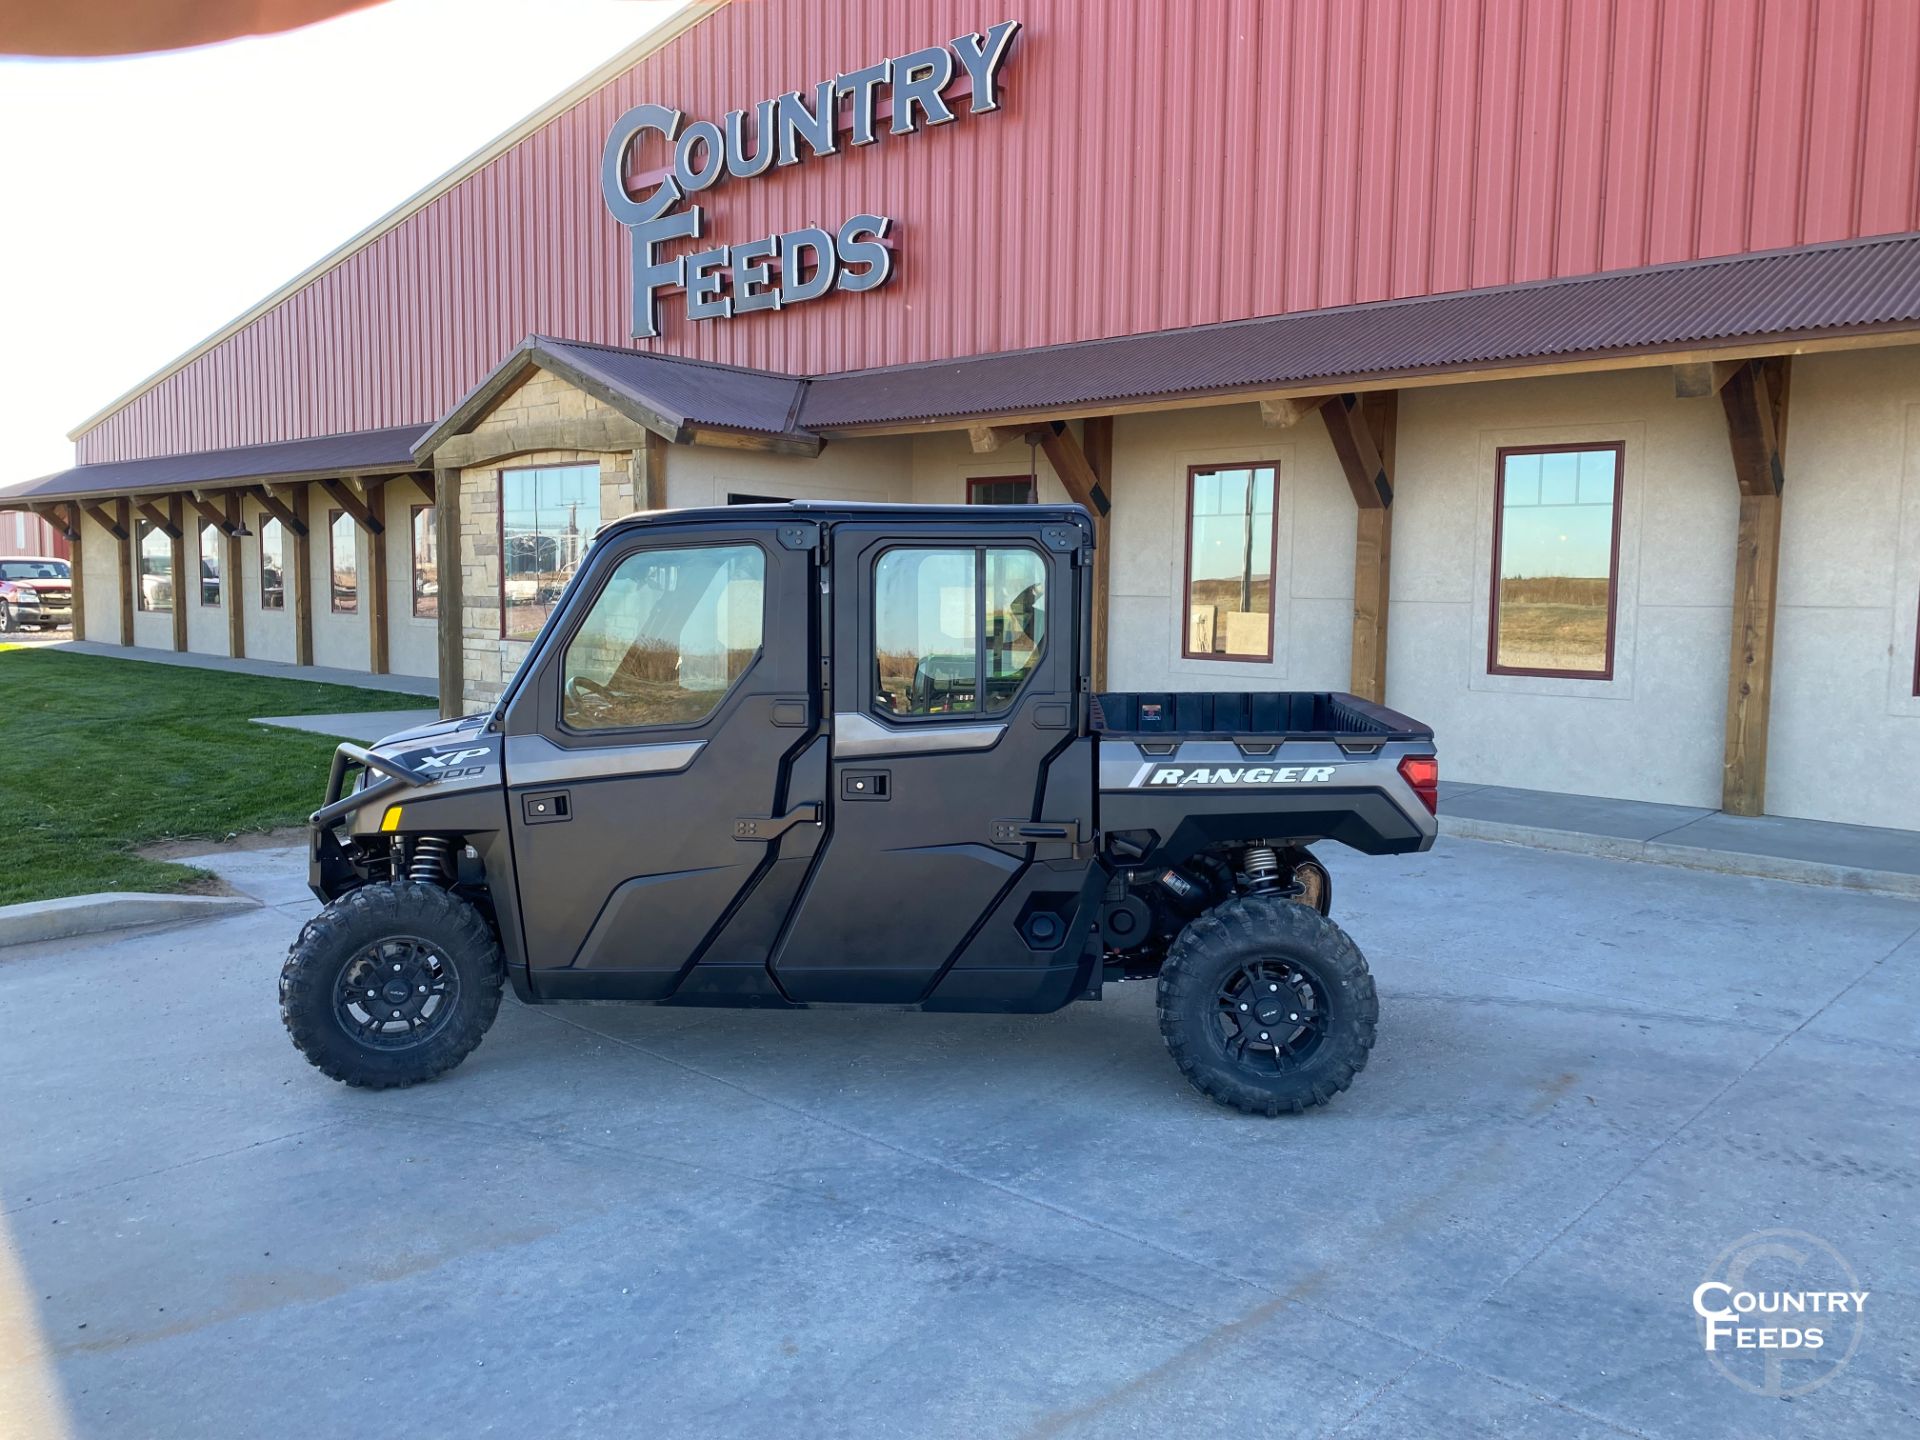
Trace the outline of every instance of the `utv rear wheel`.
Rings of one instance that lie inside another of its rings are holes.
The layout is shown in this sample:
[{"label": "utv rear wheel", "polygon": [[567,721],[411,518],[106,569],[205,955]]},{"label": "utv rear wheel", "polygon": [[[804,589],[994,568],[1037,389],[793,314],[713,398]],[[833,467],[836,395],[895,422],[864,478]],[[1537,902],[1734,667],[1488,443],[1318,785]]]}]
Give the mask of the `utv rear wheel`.
[{"label": "utv rear wheel", "polygon": [[280,980],[281,1014],[294,1044],[321,1073],[353,1086],[384,1089],[429,1080],[456,1066],[478,1045],[498,1012],[505,974],[499,946],[481,914],[435,885],[382,883],[359,888],[334,901],[304,927],[290,949]]},{"label": "utv rear wheel", "polygon": [[1161,1032],[1177,1065],[1195,1087],[1218,1103],[1249,1112],[1276,1115],[1327,1103],[1364,1067],[1375,1038],[1379,1002],[1364,957],[1342,929],[1307,906],[1277,897],[1243,896],[1226,902],[1194,920],[1181,932],[1164,963],[1157,987]]}]

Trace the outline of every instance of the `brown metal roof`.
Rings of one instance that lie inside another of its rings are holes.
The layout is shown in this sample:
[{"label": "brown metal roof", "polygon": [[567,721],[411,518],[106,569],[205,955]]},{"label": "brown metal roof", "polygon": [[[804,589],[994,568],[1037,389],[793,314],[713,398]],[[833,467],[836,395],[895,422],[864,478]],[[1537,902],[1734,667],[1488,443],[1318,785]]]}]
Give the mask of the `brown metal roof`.
[{"label": "brown metal roof", "polygon": [[804,379],[730,365],[574,341],[535,337],[534,347],[571,362],[576,369],[634,397],[660,417],[679,424],[702,425],[772,434],[799,434],[794,421],[807,383]]},{"label": "brown metal roof", "polygon": [[216,488],[251,481],[273,481],[298,476],[331,476],[407,471],[416,468],[410,447],[421,431],[416,425],[271,444],[134,460],[83,465],[0,490],[0,508],[19,508],[22,504],[135,493],[156,493],[198,487]]},{"label": "brown metal roof", "polygon": [[1294,314],[963,359],[825,376],[811,382],[798,419],[808,430],[1033,412],[1153,398],[1263,390],[1523,362],[1816,335],[1852,329],[1905,327],[1920,322],[1920,234],[1909,234]]}]

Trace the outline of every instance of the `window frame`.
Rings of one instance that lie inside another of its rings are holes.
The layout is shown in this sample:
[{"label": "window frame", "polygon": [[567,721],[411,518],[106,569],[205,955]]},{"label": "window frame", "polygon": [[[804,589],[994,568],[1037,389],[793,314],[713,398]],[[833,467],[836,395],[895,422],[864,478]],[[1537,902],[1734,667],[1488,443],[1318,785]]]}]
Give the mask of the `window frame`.
[{"label": "window frame", "polygon": [[[1605,683],[1614,680],[1620,572],[1621,528],[1623,510],[1625,441],[1615,440],[1496,447],[1494,462],[1493,521],[1486,651],[1488,675],[1567,679]],[[1596,452],[1613,451],[1614,463],[1604,669],[1595,671],[1501,665],[1498,660],[1502,544],[1504,523],[1505,466],[1509,456]]]},{"label": "window frame", "polygon": [[[545,670],[551,677],[553,734],[590,743],[619,743],[617,737],[703,730],[714,723],[765,659],[775,570],[779,558],[757,539],[744,536],[719,540],[710,535],[678,538],[666,541],[644,539],[607,561],[604,575],[597,581],[593,594],[577,606],[578,614],[570,618]],[[760,639],[753,656],[707,714],[698,720],[635,726],[583,729],[568,724],[565,715],[566,657],[614,577],[635,555],[733,547],[759,550],[764,568]]]},{"label": "window frame", "polygon": [[[1183,574],[1179,612],[1181,659],[1270,665],[1275,661],[1275,635],[1279,574],[1279,528],[1281,465],[1278,459],[1193,464],[1188,467],[1184,503],[1183,546]],[[1263,468],[1273,471],[1273,491],[1270,520],[1270,586],[1265,653],[1261,655],[1203,652],[1190,650],[1194,508],[1197,475],[1236,470],[1256,471]]]},{"label": "window frame", "polygon": [[[533,471],[576,469],[591,470],[594,477],[596,502],[595,533],[606,522],[598,513],[603,472],[598,461],[569,461],[558,463],[518,465],[501,467],[495,471],[496,491],[497,588],[499,616],[499,639],[529,644],[537,639],[545,621],[530,635],[515,637],[510,634],[508,626],[509,609],[505,589],[507,574],[504,522],[506,508],[504,492],[506,478],[509,474]],[[591,532],[580,557],[583,564],[593,543]]]},{"label": "window frame", "polygon": [[885,723],[912,726],[932,724],[980,724],[1010,717],[1018,708],[1026,693],[1051,657],[1052,616],[1048,614],[1045,629],[1031,667],[1003,708],[907,716],[878,708],[880,685],[878,631],[875,614],[878,568],[888,555],[903,552],[973,551],[976,569],[974,592],[975,655],[975,694],[983,702],[986,695],[986,552],[1021,550],[1038,556],[1044,581],[1051,589],[1055,578],[1050,553],[1038,545],[1024,540],[957,539],[942,541],[929,539],[888,544],[875,551],[865,577],[865,601],[862,632],[866,654],[867,694],[862,713]]},{"label": "window frame", "polygon": [[1017,482],[1026,486],[1027,494],[1024,500],[1009,503],[1024,504],[1037,504],[1037,484],[1034,476],[1022,474],[988,476],[970,476],[966,478],[966,505],[996,503],[975,500],[975,492],[984,486]]},{"label": "window frame", "polygon": [[[358,561],[359,526],[344,509],[335,508],[328,511],[327,527],[328,539],[328,572],[329,614],[356,615],[361,613],[358,602],[360,594],[360,569]],[[341,520],[347,520],[352,528],[353,542],[354,606],[350,609],[341,608],[336,584],[338,525]]]},{"label": "window frame", "polygon": [[[438,578],[439,566],[436,507],[433,503],[417,503],[409,506],[408,516],[409,552],[410,616],[414,619],[437,623],[439,616],[439,597]],[[423,512],[429,515],[429,533],[435,535],[436,608],[434,615],[422,615],[418,608],[421,597],[419,586],[419,540],[418,519]]]},{"label": "window frame", "polygon": [[[140,613],[153,614],[171,614],[180,601],[177,577],[174,573],[174,551],[173,540],[159,524],[144,518],[137,518],[132,549],[135,609]],[[158,535],[166,542],[167,576],[171,597],[169,605],[164,609],[155,607],[147,601],[144,580],[145,540],[151,535]]]},{"label": "window frame", "polygon": [[1916,627],[1914,641],[1914,659],[1912,685],[1912,696],[1920,699],[1920,591],[1916,592]]},{"label": "window frame", "polygon": [[[263,613],[285,613],[287,607],[287,538],[291,531],[277,517],[263,509],[260,513],[258,527],[255,532],[258,608]],[[265,541],[269,524],[278,527],[278,558],[282,585],[279,605],[268,604],[266,580],[267,574]]]},{"label": "window frame", "polygon": [[227,578],[225,574],[225,557],[219,554],[219,540],[215,540],[215,555],[219,569],[217,580],[219,587],[219,598],[211,602],[206,599],[206,587],[203,568],[207,558],[207,532],[211,530],[219,537],[225,533],[211,521],[203,519],[198,527],[198,550],[196,572],[196,586],[199,597],[198,604],[200,608],[223,609],[226,596]]}]

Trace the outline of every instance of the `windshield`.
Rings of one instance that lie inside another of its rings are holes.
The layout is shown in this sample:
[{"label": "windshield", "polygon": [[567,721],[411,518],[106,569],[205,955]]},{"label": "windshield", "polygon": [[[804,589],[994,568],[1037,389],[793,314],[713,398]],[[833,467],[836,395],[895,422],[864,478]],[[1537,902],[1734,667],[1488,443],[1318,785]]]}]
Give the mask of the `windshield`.
[{"label": "windshield", "polygon": [[15,582],[39,580],[70,580],[70,570],[67,561],[55,559],[0,560],[0,580]]}]

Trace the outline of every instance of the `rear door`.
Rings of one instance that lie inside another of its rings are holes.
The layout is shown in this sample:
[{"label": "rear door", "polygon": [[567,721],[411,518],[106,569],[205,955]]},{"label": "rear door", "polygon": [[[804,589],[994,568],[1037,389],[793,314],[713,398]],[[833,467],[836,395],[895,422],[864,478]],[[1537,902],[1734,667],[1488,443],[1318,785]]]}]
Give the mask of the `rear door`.
[{"label": "rear door", "polygon": [[953,522],[916,528],[909,544],[876,527],[840,524],[832,535],[832,736],[828,783],[832,816],[826,846],[773,961],[783,991],[796,1000],[919,1001],[1036,857],[1036,841],[1021,829],[1042,820],[1067,826],[1053,854],[1087,835],[1091,814],[1041,815],[1049,759],[1072,744],[1076,731],[1078,527]]},{"label": "rear door", "polygon": [[515,696],[506,719],[505,769],[518,882],[533,987],[540,996],[657,999],[670,995],[713,938],[768,872],[780,842],[771,819],[787,813],[795,784],[794,764],[818,729],[811,591],[815,526],[761,523],[740,526],[644,527],[617,533],[565,605],[534,673]]}]

